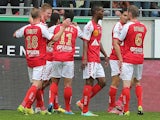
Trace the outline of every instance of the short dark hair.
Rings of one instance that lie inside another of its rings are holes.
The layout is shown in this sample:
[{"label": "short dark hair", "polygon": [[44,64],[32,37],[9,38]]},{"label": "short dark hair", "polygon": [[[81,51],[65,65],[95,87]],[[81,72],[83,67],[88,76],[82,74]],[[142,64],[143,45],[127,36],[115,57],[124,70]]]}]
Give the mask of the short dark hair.
[{"label": "short dark hair", "polygon": [[64,14],[64,17],[65,19],[70,18],[71,20],[72,22],[74,18],[74,14],[73,11],[69,10],[66,10]]},{"label": "short dark hair", "polygon": [[122,14],[127,11],[129,10],[127,8],[123,8],[120,10],[121,14]]},{"label": "short dark hair", "polygon": [[50,20],[49,24],[48,22],[48,27],[50,27],[57,24],[58,20],[60,20],[60,15],[57,13],[52,13]]},{"label": "short dark hair", "polygon": [[91,14],[94,15],[96,11],[100,10],[100,7],[104,7],[100,4],[94,4],[91,8]]}]

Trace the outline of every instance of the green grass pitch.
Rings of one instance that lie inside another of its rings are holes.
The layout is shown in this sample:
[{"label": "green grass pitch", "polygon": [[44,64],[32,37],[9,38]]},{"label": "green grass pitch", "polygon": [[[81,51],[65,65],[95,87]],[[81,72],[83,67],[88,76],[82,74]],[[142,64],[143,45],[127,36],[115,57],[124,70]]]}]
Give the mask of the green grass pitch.
[{"label": "green grass pitch", "polygon": [[110,114],[106,112],[93,112],[99,115],[98,117],[87,117],[81,116],[79,111],[75,112],[75,114],[73,115],[66,115],[62,113],[56,114],[58,113],[54,113],[51,115],[42,115],[38,114],[30,115],[25,115],[16,111],[17,110],[0,110],[0,120],[160,120],[160,113],[156,112],[145,112],[143,116],[138,116],[136,112],[132,112],[131,111],[130,116],[119,116],[114,114]]}]

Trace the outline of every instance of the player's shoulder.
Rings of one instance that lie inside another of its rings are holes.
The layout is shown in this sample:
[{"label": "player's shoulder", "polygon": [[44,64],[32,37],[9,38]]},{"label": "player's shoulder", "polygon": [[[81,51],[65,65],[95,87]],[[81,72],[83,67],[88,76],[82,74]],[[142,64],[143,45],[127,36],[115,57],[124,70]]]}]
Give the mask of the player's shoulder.
[{"label": "player's shoulder", "polygon": [[49,29],[54,29],[58,26],[56,25],[54,25],[48,28]]},{"label": "player's shoulder", "polygon": [[42,28],[47,28],[44,24],[40,23],[38,23],[34,25]]},{"label": "player's shoulder", "polygon": [[87,22],[86,26],[93,26],[93,22],[91,20]]},{"label": "player's shoulder", "polygon": [[118,27],[122,27],[123,26],[121,22],[119,20],[114,26],[114,28]]},{"label": "player's shoulder", "polygon": [[84,28],[85,29],[89,31],[93,29],[94,27],[93,26],[93,22],[92,21],[88,21]]},{"label": "player's shoulder", "polygon": [[125,24],[124,24],[123,28],[129,28],[132,24],[133,26],[134,22],[130,21],[128,22]]}]

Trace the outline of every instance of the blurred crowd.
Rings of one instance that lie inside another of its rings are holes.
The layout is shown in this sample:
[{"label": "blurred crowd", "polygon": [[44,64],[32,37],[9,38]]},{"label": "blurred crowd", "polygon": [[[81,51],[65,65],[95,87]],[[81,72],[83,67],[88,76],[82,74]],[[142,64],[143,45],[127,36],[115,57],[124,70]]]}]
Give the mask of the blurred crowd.
[{"label": "blurred crowd", "polygon": [[[19,3],[24,3],[24,7],[41,7],[41,4],[44,3],[48,3],[54,7],[54,8],[59,7],[63,7],[78,8],[80,9],[73,9],[74,11],[75,16],[90,16],[91,14],[90,10],[84,9],[86,10],[82,10],[79,8],[91,8],[93,4],[102,4],[104,8],[109,8],[105,11],[105,15],[108,16],[119,16],[119,12],[120,13],[118,9],[126,8],[130,5],[134,4],[135,5],[140,9],[160,9],[160,2],[136,2],[118,1],[112,1],[112,7],[110,1],[102,1],[94,0],[96,1],[88,0],[0,0],[0,6],[7,6],[9,2],[11,6],[18,6],[21,4]],[[146,10],[142,12],[142,16],[145,17],[160,17],[160,11],[157,10],[149,11]],[[18,15],[20,14],[19,9],[12,8],[12,14],[14,15]],[[58,13],[61,15],[65,14],[63,9],[54,9],[54,12]],[[28,15],[30,10],[30,8],[25,8],[23,12],[23,15]],[[6,14],[6,8],[0,8],[0,14]],[[108,10],[111,8],[113,8],[113,10]]]}]

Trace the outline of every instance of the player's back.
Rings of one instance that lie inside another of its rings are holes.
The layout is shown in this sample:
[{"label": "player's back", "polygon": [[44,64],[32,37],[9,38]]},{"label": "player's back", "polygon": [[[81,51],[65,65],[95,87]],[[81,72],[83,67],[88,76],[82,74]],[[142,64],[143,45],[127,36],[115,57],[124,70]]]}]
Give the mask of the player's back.
[{"label": "player's back", "polygon": [[29,25],[25,28],[24,32],[25,40],[26,56],[27,61],[29,66],[31,67],[43,65],[45,64],[46,47],[46,40],[42,35],[42,29],[43,29],[42,25],[38,24],[34,25]]},{"label": "player's back", "polygon": [[[53,58],[54,61],[72,61],[74,60],[74,56],[75,50],[76,40],[78,36],[78,30],[76,26],[72,25],[68,26],[70,27],[65,28],[65,29],[62,35],[58,41],[54,43]],[[60,29],[61,25],[59,25],[55,28],[54,33],[54,34],[58,33],[58,32]]]},{"label": "player's back", "polygon": [[124,43],[124,55],[125,53],[124,57],[124,61],[131,62],[129,63],[139,64],[143,63],[144,56],[143,51],[144,38],[146,34],[147,31],[145,25],[140,22],[136,21],[138,22],[130,22],[129,27],[128,25],[128,30]]}]

